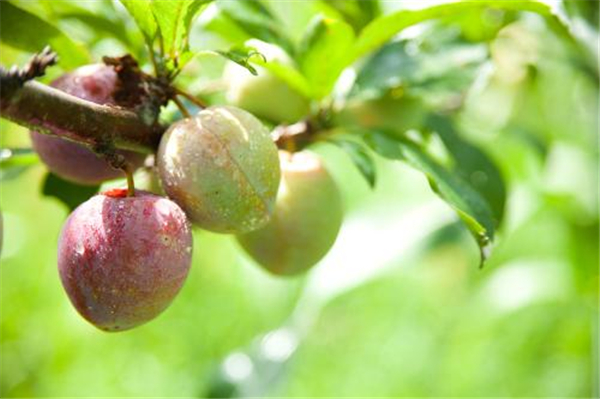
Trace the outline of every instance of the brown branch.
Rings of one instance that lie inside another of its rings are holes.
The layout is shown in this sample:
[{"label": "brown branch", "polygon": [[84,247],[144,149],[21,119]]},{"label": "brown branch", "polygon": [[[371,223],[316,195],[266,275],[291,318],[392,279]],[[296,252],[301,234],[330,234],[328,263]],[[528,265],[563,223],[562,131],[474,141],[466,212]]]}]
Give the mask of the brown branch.
[{"label": "brown branch", "polygon": [[154,151],[157,147],[164,128],[156,124],[154,120],[146,120],[135,112],[114,106],[101,105],[86,101],[35,81],[28,81],[19,86],[10,83],[9,79],[3,76],[0,88],[0,116],[19,124],[46,134],[51,134],[82,143],[92,147],[100,142],[110,142],[118,148],[150,152]]},{"label": "brown branch", "polygon": [[315,134],[313,125],[307,120],[302,121],[289,125],[282,125],[278,126],[272,131],[271,136],[272,139],[279,148],[292,152],[294,152],[303,148],[311,142],[312,136]]}]

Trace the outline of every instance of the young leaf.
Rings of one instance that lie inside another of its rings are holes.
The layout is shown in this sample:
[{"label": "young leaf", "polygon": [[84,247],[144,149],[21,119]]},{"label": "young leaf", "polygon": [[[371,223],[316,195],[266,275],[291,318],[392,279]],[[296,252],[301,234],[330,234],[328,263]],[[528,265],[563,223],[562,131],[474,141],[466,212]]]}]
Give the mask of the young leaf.
[{"label": "young leaf", "polygon": [[263,55],[259,52],[253,48],[242,46],[236,46],[227,51],[216,51],[216,53],[232,61],[245,68],[254,75],[258,74],[257,70],[250,64],[250,60],[252,57],[256,57],[260,58],[264,61],[266,61]]},{"label": "young leaf", "polygon": [[371,188],[374,188],[376,183],[376,166],[373,157],[368,152],[364,145],[358,142],[351,140],[337,138],[328,141],[337,146],[344,151],[348,155]]},{"label": "young leaf", "polygon": [[49,44],[59,56],[59,62],[67,68],[72,68],[85,63],[89,62],[89,55],[83,46],[75,43],[66,35],[54,26],[35,15],[17,7],[8,1],[3,1],[0,1],[0,40],[4,43],[18,49],[30,52],[38,52]]},{"label": "young leaf", "polygon": [[350,50],[355,38],[353,28],[344,21],[331,19],[318,15],[310,24],[300,46],[298,57],[300,61],[301,69],[310,83],[313,95],[316,99],[320,99],[329,94],[341,72],[346,65],[347,55]]},{"label": "young leaf", "polygon": [[253,65],[260,66],[267,70],[304,96],[310,97],[310,89],[309,84],[302,74],[291,65],[286,65],[276,61],[267,61],[263,55],[252,47],[246,46],[235,46],[227,51],[219,51],[207,50],[196,52],[195,56],[208,55],[216,55],[224,57],[246,68],[253,74],[259,73]]},{"label": "young leaf", "polygon": [[176,59],[188,49],[188,37],[192,19],[204,4],[208,2],[207,0],[179,0],[177,1],[154,1],[150,3],[150,7],[154,16],[159,29],[162,45],[165,55],[172,59]]},{"label": "young leaf", "polygon": [[150,0],[120,0],[122,4],[133,18],[143,35],[145,40],[149,47],[152,47],[157,31],[157,25],[153,14],[151,5],[152,1]]},{"label": "young leaf", "polygon": [[221,11],[241,28],[253,37],[269,43],[273,43],[278,45],[287,51],[292,53],[293,45],[277,21],[274,15],[258,1],[254,0],[239,0],[235,1],[223,0],[217,0],[217,5]]},{"label": "young leaf", "polygon": [[437,194],[454,209],[474,237],[480,249],[481,261],[480,266],[482,266],[489,255],[495,230],[494,216],[489,204],[484,197],[459,175],[448,170],[431,158],[423,149],[413,142],[377,131],[373,131],[366,134],[365,138],[370,146],[377,152],[387,158],[406,162],[426,175],[433,190]]},{"label": "young leaf", "polygon": [[100,186],[84,186],[69,182],[51,173],[48,173],[44,180],[42,192],[45,196],[55,197],[66,205],[71,212],[73,210],[78,206],[85,201],[98,192]]}]

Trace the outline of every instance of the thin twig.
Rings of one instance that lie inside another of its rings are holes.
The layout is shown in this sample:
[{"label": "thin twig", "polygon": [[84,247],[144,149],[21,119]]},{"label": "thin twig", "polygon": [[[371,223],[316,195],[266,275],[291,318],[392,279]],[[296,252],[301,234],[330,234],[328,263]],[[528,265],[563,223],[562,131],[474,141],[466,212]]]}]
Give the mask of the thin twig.
[{"label": "thin twig", "polygon": [[194,104],[200,108],[206,108],[207,104],[203,102],[203,101],[192,95],[178,88],[175,88],[175,93],[184,97]]},{"label": "thin twig", "polygon": [[173,96],[172,99],[173,101],[184,116],[188,118],[192,116],[191,115],[189,111],[177,96]]},{"label": "thin twig", "polygon": [[15,64],[9,69],[0,66],[0,77],[3,88],[9,87],[14,88],[22,86],[27,81],[32,80],[45,74],[45,70],[50,66],[54,65],[58,61],[58,57],[56,53],[52,51],[50,47],[46,46],[42,51],[34,55],[23,68],[18,68]]},{"label": "thin twig", "polygon": [[154,68],[155,76],[159,77],[159,70],[154,51],[151,45],[147,43],[147,47],[150,54],[150,58]]}]

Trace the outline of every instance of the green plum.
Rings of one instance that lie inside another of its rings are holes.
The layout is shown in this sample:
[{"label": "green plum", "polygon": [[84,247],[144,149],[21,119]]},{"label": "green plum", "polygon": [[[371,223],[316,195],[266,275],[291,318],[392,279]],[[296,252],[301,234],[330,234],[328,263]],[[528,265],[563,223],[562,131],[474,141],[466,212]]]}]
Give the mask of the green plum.
[{"label": "green plum", "polygon": [[[255,66],[258,75],[253,75],[245,68],[231,61],[225,69],[224,76],[227,85],[226,98],[229,104],[242,108],[260,117],[275,123],[293,123],[307,116],[310,111],[310,100],[283,81],[261,66]],[[288,66],[292,65],[292,61],[286,53],[276,46],[255,40],[251,40],[246,44],[255,48],[264,55],[268,62],[276,62]]]},{"label": "green plum", "polygon": [[191,221],[201,228],[222,233],[241,233],[251,231],[261,227],[269,221],[273,212],[280,178],[280,171],[277,149],[264,125],[251,114],[239,108],[227,106],[215,106],[203,110],[193,117],[173,123],[161,140],[157,157],[159,175],[164,192],[184,209]]},{"label": "green plum", "polygon": [[304,151],[292,154],[281,150],[280,156],[282,175],[275,212],[271,221],[264,227],[255,231],[237,236],[239,243],[256,261],[270,272],[277,275],[292,275],[301,273],[309,269],[323,258],[334,244],[343,220],[343,207],[340,192],[334,181],[323,165],[319,157],[309,152]]},{"label": "green plum", "polygon": [[344,107],[333,115],[334,124],[344,126],[359,126],[367,128],[382,128],[392,130],[396,132],[402,133],[407,130],[420,128],[426,113],[426,110],[421,100],[417,98],[408,96],[402,96],[397,98],[391,95],[381,97],[372,99],[353,99],[346,103]]}]

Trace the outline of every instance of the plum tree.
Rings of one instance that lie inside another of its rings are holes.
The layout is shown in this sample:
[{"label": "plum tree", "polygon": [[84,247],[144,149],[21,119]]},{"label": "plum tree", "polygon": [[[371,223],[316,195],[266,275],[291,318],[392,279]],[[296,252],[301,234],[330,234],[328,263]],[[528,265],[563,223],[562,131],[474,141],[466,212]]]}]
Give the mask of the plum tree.
[{"label": "plum tree", "polygon": [[71,301],[79,313],[96,327],[106,331],[117,331],[129,329],[153,319],[169,305],[184,283],[191,263],[192,247],[191,231],[184,213],[178,205],[168,199],[140,191],[134,196],[127,196],[126,189],[113,189],[93,197],[75,209],[66,221],[59,239],[58,252],[58,268],[63,285]]},{"label": "plum tree", "polygon": [[193,117],[178,121],[171,125],[161,140],[157,156],[159,174],[164,191],[183,208],[192,222],[205,229],[223,233],[236,233],[254,230],[267,223],[273,213],[280,176],[277,149],[264,125],[251,114],[238,108],[227,106],[215,106],[203,110]]},{"label": "plum tree", "polygon": [[[227,101],[232,105],[242,108],[258,116],[276,123],[293,123],[308,115],[310,108],[309,100],[263,67],[257,66],[256,68],[258,75],[253,75],[245,68],[232,62],[227,65],[224,76],[228,86],[226,94]],[[257,49],[271,62],[276,62],[287,65],[292,63],[290,57],[282,50],[276,46],[256,40],[251,40],[246,44]]]},{"label": "plum tree", "polygon": [[237,239],[244,249],[261,265],[272,273],[279,275],[291,275],[303,272],[313,266],[327,253],[334,243],[342,223],[343,209],[340,193],[334,181],[317,156],[305,151],[292,154],[281,150],[280,154],[282,177],[273,218],[265,227],[249,233],[238,235]]},{"label": "plum tree", "polygon": [[[103,159],[97,156],[94,152],[83,145],[60,138],[31,131],[30,135],[34,149],[51,172],[67,180],[84,185],[93,185],[122,176],[122,172],[113,168]],[[78,68],[70,73],[65,74],[52,82],[51,86],[72,95],[94,103],[103,104],[115,104],[114,93],[118,79],[117,75],[112,67],[100,64],[93,64]],[[117,152],[124,156],[128,163],[135,168],[142,164],[145,155],[134,152],[121,150]]]}]

